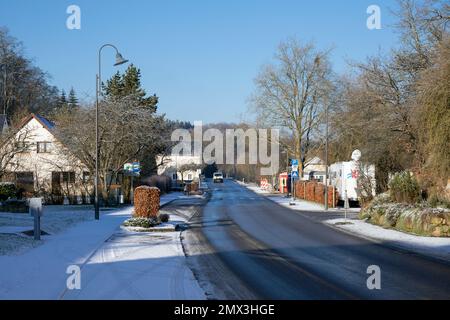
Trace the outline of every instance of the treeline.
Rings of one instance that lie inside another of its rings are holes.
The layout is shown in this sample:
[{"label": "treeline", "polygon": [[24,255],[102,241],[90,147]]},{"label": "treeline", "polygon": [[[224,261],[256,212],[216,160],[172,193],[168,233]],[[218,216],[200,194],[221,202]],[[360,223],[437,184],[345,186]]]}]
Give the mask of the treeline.
[{"label": "treeline", "polygon": [[389,178],[392,173],[405,170],[414,172],[421,184],[421,188],[431,196],[439,197],[443,195],[450,173],[450,39],[448,30],[450,18],[450,5],[445,1],[399,1],[400,9],[396,28],[400,35],[399,41],[400,46],[387,54],[370,57],[366,62],[353,64],[355,76],[340,79],[339,96],[334,106],[331,131],[332,137],[331,153],[334,160],[345,160],[354,148],[361,148],[366,160],[376,165],[378,191],[387,190]]},{"label": "treeline", "polygon": [[397,171],[412,171],[419,181],[424,194],[435,197],[443,197],[450,171],[450,72],[449,68],[450,54],[449,22],[450,18],[450,6],[447,1],[424,1],[404,0],[398,2],[396,30],[399,34],[399,46],[388,53],[375,55],[362,62],[352,62],[350,75],[338,75],[332,69],[329,57],[331,50],[320,50],[312,43],[305,43],[297,39],[290,39],[279,46],[273,63],[264,66],[255,80],[256,88],[252,101],[252,110],[257,114],[257,126],[278,127],[283,130],[282,147],[290,155],[299,159],[303,168],[307,159],[317,155],[324,159],[326,110],[329,116],[329,163],[349,160],[353,149],[361,149],[364,161],[376,164],[378,192],[387,190],[389,178]]}]

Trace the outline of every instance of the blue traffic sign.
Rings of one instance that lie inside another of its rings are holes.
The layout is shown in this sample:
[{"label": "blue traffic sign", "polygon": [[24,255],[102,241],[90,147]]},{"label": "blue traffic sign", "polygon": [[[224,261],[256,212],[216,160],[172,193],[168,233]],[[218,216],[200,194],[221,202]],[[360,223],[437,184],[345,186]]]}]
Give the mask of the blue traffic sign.
[{"label": "blue traffic sign", "polygon": [[292,159],[291,161],[291,165],[294,166],[298,166],[299,163],[297,159]]},{"label": "blue traffic sign", "polygon": [[299,178],[299,174],[298,171],[294,171],[292,172],[292,176],[294,179],[298,179]]}]

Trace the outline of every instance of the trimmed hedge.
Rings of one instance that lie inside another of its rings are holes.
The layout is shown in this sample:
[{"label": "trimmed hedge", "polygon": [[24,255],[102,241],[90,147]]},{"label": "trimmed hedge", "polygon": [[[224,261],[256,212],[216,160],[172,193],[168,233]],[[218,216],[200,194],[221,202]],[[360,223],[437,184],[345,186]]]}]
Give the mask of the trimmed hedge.
[{"label": "trimmed hedge", "polygon": [[151,218],[156,218],[160,207],[160,191],[157,187],[140,186],[135,189],[134,196],[134,217]]}]

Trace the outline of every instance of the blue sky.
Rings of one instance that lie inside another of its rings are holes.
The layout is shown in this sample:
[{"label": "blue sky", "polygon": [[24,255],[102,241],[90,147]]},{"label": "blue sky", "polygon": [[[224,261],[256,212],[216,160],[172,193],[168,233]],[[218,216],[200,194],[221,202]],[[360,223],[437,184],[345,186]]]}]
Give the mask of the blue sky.
[{"label": "blue sky", "polygon": [[[13,35],[24,43],[27,56],[33,59],[38,66],[50,74],[51,83],[67,91],[73,86],[80,97],[86,100],[92,99],[95,93],[96,56],[99,45],[110,42],[118,46],[123,55],[141,69],[143,86],[151,94],[156,93],[160,98],[159,111],[166,114],[170,119],[201,120],[205,122],[238,121],[247,110],[248,100],[254,89],[253,80],[263,64],[271,62],[279,42],[293,36],[306,41],[312,40],[321,48],[334,47],[332,62],[337,72],[346,72],[346,60],[362,60],[380,50],[387,51],[397,43],[397,36],[390,26],[393,22],[390,12],[396,5],[395,0],[347,0],[343,1],[321,0],[308,1],[300,0],[208,0],[173,0],[169,1],[137,0],[120,1],[94,0],[41,0],[37,1],[21,0],[0,0],[0,25],[7,27]],[[370,30],[366,29],[367,7],[372,4],[380,5],[382,16],[382,30]],[[70,30],[66,29],[67,7],[73,3],[81,8],[81,30]],[[123,71],[124,67],[117,69],[112,66],[114,55],[113,50],[105,50],[103,56],[103,80],[117,70]]]}]

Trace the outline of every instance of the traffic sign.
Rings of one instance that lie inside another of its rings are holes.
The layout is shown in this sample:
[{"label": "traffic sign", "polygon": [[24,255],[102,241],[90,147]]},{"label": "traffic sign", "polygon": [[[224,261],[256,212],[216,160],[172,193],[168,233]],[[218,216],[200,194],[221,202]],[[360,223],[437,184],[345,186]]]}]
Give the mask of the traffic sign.
[{"label": "traffic sign", "polygon": [[133,173],[139,173],[140,171],[140,163],[138,162],[133,162],[133,164],[132,169]]},{"label": "traffic sign", "polygon": [[296,159],[292,159],[291,162],[291,164],[293,167],[296,166],[298,167],[299,163],[300,162]]},{"label": "traffic sign", "polygon": [[298,179],[299,178],[299,174],[298,171],[293,171],[292,174],[293,179]]}]

